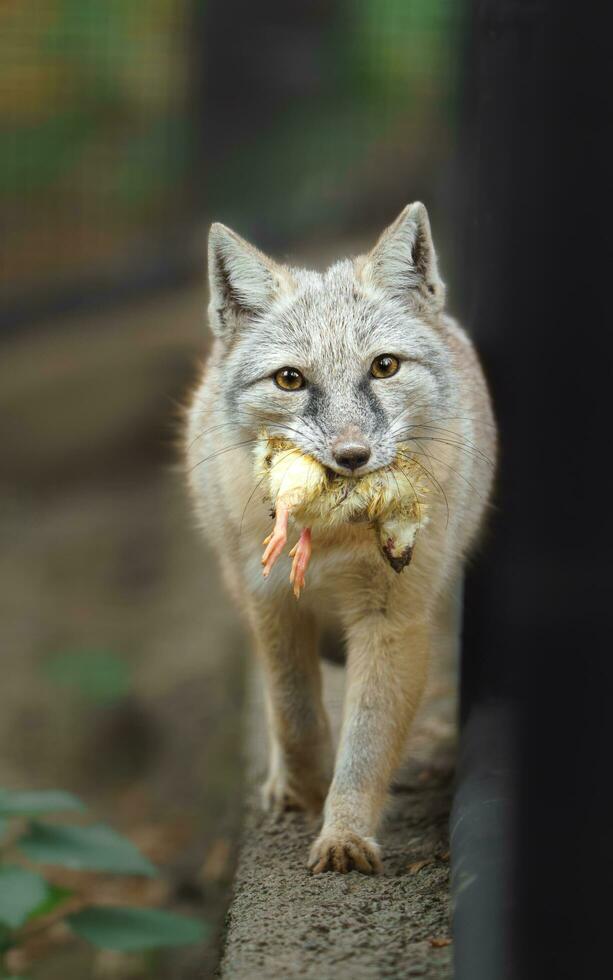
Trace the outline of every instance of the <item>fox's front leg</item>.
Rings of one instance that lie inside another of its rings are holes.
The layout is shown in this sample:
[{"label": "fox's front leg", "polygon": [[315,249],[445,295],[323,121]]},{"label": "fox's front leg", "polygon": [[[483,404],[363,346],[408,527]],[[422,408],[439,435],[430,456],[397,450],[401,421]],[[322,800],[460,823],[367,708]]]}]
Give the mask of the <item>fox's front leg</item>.
[{"label": "fox's front leg", "polygon": [[357,870],[370,873],[381,869],[379,848],[374,838],[393,772],[400,760],[410,725],[419,703],[425,683],[428,657],[428,630],[425,624],[414,623],[407,629],[386,623],[385,617],[378,614],[354,623],[349,639],[347,691],[343,726],[334,776],[325,807],[325,818],[321,833],[311,849],[309,865],[313,872]]},{"label": "fox's front leg", "polygon": [[317,630],[313,615],[297,607],[295,601],[285,596],[276,602],[254,608],[250,615],[258,653],[264,669],[270,742],[270,760],[268,777],[263,789],[264,803],[269,808],[277,810],[296,808],[318,812],[323,804],[330,782],[332,763],[332,750],[328,721],[321,697],[321,677],[317,643]]}]

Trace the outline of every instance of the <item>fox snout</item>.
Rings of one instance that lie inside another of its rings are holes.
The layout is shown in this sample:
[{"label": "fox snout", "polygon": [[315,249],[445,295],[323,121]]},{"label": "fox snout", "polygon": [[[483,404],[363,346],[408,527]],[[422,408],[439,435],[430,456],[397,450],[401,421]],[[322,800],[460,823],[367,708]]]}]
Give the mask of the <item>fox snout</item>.
[{"label": "fox snout", "polygon": [[335,437],[330,446],[332,456],[337,465],[344,470],[354,471],[367,464],[371,456],[371,448],[369,442],[359,428],[351,424]]}]

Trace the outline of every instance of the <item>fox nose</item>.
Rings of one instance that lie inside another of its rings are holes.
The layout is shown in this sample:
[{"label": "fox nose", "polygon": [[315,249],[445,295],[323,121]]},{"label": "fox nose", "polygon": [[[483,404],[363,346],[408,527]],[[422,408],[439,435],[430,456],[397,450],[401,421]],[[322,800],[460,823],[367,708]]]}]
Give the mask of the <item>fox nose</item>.
[{"label": "fox nose", "polygon": [[357,428],[352,426],[337,437],[331,447],[333,456],[337,464],[352,471],[366,464],[371,457],[371,450],[363,435]]}]

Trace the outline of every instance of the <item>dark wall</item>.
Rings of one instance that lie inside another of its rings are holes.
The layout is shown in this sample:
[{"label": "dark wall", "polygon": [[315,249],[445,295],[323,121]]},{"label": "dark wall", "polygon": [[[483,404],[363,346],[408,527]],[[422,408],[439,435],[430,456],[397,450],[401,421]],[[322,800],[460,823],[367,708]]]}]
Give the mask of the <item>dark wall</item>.
[{"label": "dark wall", "polygon": [[[464,676],[464,714],[466,718],[492,696],[512,704],[518,756],[518,835],[514,858],[515,962],[495,974],[529,979],[602,976],[609,953],[612,790],[609,775],[613,733],[613,664],[609,624],[609,448],[608,397],[612,359],[609,238],[610,221],[611,17],[605,8],[556,0],[487,0],[472,3],[462,169],[465,198],[459,225],[464,248],[465,303],[493,385],[501,433],[501,468],[493,534],[481,565],[468,583]],[[505,754],[493,764],[511,765]]]}]

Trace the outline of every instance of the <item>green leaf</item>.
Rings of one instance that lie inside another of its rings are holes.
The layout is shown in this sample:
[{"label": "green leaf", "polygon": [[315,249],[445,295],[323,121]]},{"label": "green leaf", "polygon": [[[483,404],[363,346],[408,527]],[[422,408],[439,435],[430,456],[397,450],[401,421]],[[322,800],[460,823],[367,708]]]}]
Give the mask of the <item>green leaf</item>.
[{"label": "green leaf", "polygon": [[33,910],[28,918],[29,921],[48,915],[61,905],[61,904],[74,895],[74,891],[54,885],[48,885],[48,893],[44,901]]},{"label": "green leaf", "polygon": [[54,683],[67,689],[87,700],[98,703],[112,703],[127,695],[131,688],[130,668],[126,661],[114,653],[102,650],[68,651],[57,655],[46,663],[46,672]]},{"label": "green leaf", "polygon": [[37,816],[43,814],[68,811],[81,811],[85,809],[83,803],[70,793],[54,790],[30,791],[12,791],[0,788],[0,816]]},{"label": "green leaf", "polygon": [[157,872],[155,868],[128,839],[118,834],[108,826],[101,824],[84,827],[63,826],[34,822],[24,836],[16,844],[30,860],[45,864],[60,865],[75,870],[101,871],[122,874],[154,876]]},{"label": "green leaf", "polygon": [[1,965],[3,955],[13,944],[12,936],[8,928],[1,923],[0,924],[0,963]]},{"label": "green leaf", "polygon": [[8,828],[9,822],[6,818],[0,816],[0,838],[2,838],[6,832]]},{"label": "green leaf", "polygon": [[36,907],[41,905],[47,897],[48,887],[44,879],[38,874],[18,866],[0,866],[0,922],[14,929],[22,925]]},{"label": "green leaf", "polygon": [[86,909],[68,917],[67,921],[74,932],[97,947],[125,952],[135,952],[164,947],[186,945],[202,941],[208,932],[204,924],[194,919],[154,909],[130,907],[97,907]]}]

